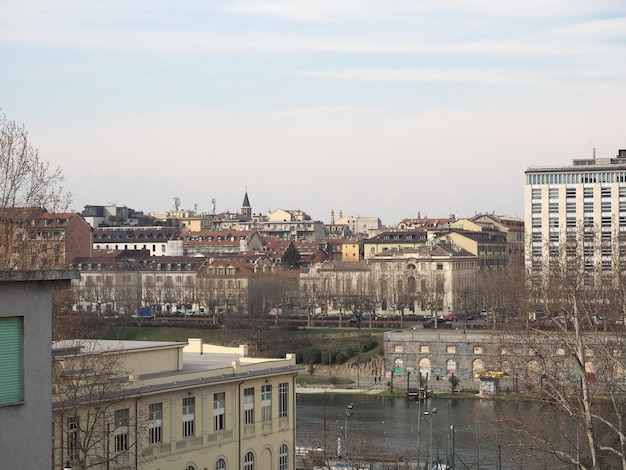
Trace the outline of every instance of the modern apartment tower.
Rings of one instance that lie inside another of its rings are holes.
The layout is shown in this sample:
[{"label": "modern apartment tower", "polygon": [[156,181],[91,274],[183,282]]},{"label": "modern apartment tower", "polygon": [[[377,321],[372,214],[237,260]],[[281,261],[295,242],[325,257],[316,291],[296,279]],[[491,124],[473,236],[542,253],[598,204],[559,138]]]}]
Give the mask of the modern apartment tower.
[{"label": "modern apartment tower", "polygon": [[525,198],[526,265],[535,275],[550,267],[554,260],[577,260],[576,265],[587,273],[612,273],[626,246],[626,149],[621,149],[615,157],[605,158],[596,158],[595,153],[590,159],[575,159],[571,166],[555,167],[535,167],[526,169]]}]

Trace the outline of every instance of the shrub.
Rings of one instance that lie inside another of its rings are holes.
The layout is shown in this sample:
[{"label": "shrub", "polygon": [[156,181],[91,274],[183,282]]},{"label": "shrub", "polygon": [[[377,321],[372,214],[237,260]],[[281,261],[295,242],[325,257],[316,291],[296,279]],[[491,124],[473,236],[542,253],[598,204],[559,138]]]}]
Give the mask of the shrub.
[{"label": "shrub", "polygon": [[315,364],[320,362],[322,355],[321,350],[317,348],[309,348],[304,351],[302,355],[302,362],[305,363],[311,363]]},{"label": "shrub", "polygon": [[378,342],[373,338],[368,338],[363,340],[360,343],[360,349],[363,353],[364,352],[372,350],[378,346]]},{"label": "shrub", "polygon": [[338,364],[342,364],[346,362],[349,357],[345,354],[342,352],[340,352],[336,354],[334,362]]}]

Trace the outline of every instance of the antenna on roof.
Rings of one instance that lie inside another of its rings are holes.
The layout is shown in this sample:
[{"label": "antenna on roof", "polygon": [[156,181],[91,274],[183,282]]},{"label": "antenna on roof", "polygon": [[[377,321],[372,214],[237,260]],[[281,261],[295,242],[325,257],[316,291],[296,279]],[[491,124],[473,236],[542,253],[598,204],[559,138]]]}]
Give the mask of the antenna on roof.
[{"label": "antenna on roof", "polygon": [[178,197],[174,197],[174,205],[175,211],[178,211],[180,206],[180,198]]},{"label": "antenna on roof", "polygon": [[211,201],[212,207],[212,214],[215,215],[216,209],[216,199],[214,198],[213,197]]}]

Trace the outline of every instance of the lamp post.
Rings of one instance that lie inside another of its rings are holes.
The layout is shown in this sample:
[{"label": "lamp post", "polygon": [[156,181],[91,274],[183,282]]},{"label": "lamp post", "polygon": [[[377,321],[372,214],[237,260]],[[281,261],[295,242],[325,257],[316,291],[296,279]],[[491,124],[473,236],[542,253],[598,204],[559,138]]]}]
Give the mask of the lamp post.
[{"label": "lamp post", "polygon": [[347,407],[345,413],[345,426],[344,430],[345,450],[346,458],[348,455],[348,418],[352,416],[353,414],[353,403],[350,403]]},{"label": "lamp post", "polygon": [[420,373],[420,380],[418,388],[418,394],[417,398],[418,402],[418,406],[417,427],[417,452],[418,464],[419,466],[420,448],[420,435],[421,411],[421,403],[422,399],[421,392],[421,371]]},{"label": "lamp post", "polygon": [[437,413],[438,409],[437,407],[433,407],[432,410],[428,411],[428,410],[424,412],[424,416],[429,416],[430,420],[429,427],[429,442],[428,465],[428,469],[432,468],[432,415]]},{"label": "lamp post", "polygon": [[451,468],[454,470],[455,468],[455,430],[454,425],[450,425],[451,437]]}]

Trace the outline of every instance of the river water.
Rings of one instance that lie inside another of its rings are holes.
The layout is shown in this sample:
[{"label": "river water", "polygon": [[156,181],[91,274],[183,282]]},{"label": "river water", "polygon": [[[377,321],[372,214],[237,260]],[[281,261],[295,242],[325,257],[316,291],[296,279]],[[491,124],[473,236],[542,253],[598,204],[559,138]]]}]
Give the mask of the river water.
[{"label": "river water", "polygon": [[[568,468],[561,463],[555,462],[547,455],[524,455],[513,443],[514,438],[496,423],[494,407],[511,406],[494,400],[478,399],[441,399],[433,398],[421,403],[400,398],[384,397],[373,395],[299,394],[297,398],[297,446],[327,450],[329,456],[352,454],[369,455],[373,461],[377,455],[388,461],[433,462],[454,463],[456,469],[503,469]],[[534,414],[542,412],[531,405],[527,412]]]}]

